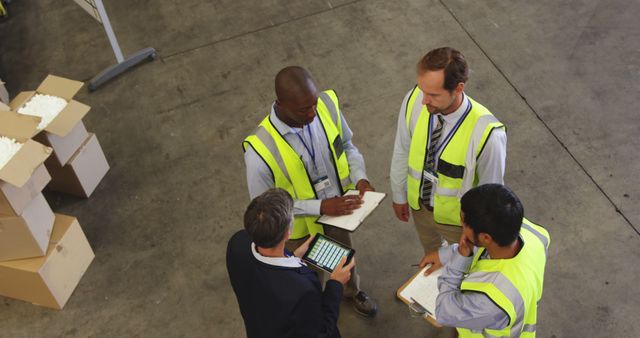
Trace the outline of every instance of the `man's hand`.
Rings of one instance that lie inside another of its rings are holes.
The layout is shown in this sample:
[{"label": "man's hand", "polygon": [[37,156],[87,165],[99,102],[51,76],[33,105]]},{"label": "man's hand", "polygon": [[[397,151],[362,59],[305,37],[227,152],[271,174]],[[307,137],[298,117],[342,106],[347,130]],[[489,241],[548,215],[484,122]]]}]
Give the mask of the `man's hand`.
[{"label": "man's hand", "polygon": [[328,199],[322,200],[320,210],[321,215],[336,216],[348,215],[353,213],[353,210],[360,208],[363,202],[363,201],[359,196],[355,195],[348,195],[346,196],[336,197]]},{"label": "man's hand", "polygon": [[358,181],[356,185],[356,189],[359,190],[359,194],[361,198],[363,197],[365,192],[368,191],[375,191],[374,187],[372,186],[368,180],[362,179]]},{"label": "man's hand", "polygon": [[425,255],[419,264],[420,269],[424,268],[426,265],[431,264],[431,266],[425,271],[424,275],[427,276],[429,275],[438,269],[442,267],[442,264],[439,257],[438,252],[439,251],[435,251]]},{"label": "man's hand", "polygon": [[397,218],[401,221],[406,222],[408,222],[409,218],[409,208],[408,203],[400,204],[393,203],[393,209]]},{"label": "man's hand", "polygon": [[347,257],[344,255],[334,269],[330,276],[330,279],[335,280],[339,282],[344,286],[348,282],[351,276],[351,271],[355,264],[355,257],[353,257],[348,265],[344,267]]},{"label": "man's hand", "polygon": [[461,236],[459,243],[458,250],[459,254],[465,257],[469,257],[473,254],[474,244],[470,241],[467,238],[463,233]]},{"label": "man's hand", "polygon": [[311,242],[315,236],[315,234],[311,236],[309,236],[309,237],[304,243],[294,250],[294,255],[295,257],[302,258],[302,257],[307,251]]}]

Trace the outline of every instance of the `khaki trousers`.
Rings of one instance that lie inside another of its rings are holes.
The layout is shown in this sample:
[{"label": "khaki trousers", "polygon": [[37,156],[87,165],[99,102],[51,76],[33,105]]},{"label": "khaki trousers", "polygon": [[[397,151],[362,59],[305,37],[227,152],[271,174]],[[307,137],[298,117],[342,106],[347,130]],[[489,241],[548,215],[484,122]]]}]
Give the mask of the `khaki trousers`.
[{"label": "khaki trousers", "polygon": [[431,211],[420,200],[421,210],[411,210],[414,219],[414,223],[421,243],[423,247],[425,254],[438,250],[442,245],[443,239],[447,241],[449,244],[458,243],[462,233],[462,226],[457,226],[440,224],[435,222],[433,212]]},{"label": "khaki trousers", "polygon": [[[352,243],[351,234],[350,232],[342,229],[331,226],[323,226],[324,234],[329,237],[350,247],[353,247]],[[344,291],[344,296],[349,298],[355,296],[360,289],[360,279],[355,266],[351,272],[352,272],[350,280],[348,282]],[[304,238],[296,239],[291,239],[286,242],[285,246],[289,251],[293,252],[307,240],[310,236],[305,236]],[[322,288],[329,276],[327,272],[314,266],[309,264],[309,268],[317,272]]]}]

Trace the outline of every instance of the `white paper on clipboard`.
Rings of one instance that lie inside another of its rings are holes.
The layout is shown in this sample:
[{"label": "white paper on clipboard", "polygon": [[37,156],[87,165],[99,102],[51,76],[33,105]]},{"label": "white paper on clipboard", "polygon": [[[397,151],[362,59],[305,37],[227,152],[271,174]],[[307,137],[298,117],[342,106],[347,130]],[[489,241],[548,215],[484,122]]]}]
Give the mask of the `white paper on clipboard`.
[{"label": "white paper on clipboard", "polygon": [[417,302],[422,307],[428,311],[428,315],[435,319],[436,299],[439,293],[437,282],[438,278],[442,273],[443,269],[441,268],[435,271],[428,276],[424,276],[424,272],[431,266],[428,265],[420,271],[399,293],[399,296],[403,298],[408,302]]}]

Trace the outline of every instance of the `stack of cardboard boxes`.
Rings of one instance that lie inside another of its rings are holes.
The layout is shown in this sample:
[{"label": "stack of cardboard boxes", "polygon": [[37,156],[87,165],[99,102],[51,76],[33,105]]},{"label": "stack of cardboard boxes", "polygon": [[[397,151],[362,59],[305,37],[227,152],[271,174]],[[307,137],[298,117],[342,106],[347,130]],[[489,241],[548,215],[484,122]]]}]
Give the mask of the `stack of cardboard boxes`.
[{"label": "stack of cardboard boxes", "polygon": [[63,97],[68,103],[61,113],[42,131],[38,131],[39,117],[17,114],[17,110],[33,96],[35,92],[23,92],[10,102],[10,111],[0,108],[0,135],[14,139],[23,145],[0,170],[0,295],[23,300],[39,305],[58,309],[62,309],[93,259],[94,254],[76,218],[54,213],[42,194],[43,187],[48,186],[52,189],[86,197],[92,193],[109,168],[95,135],[87,132],[81,120],[90,108],[72,99],[83,83],[50,76],[38,87],[37,92]]},{"label": "stack of cardboard boxes", "polygon": [[[18,151],[0,170],[0,261],[41,256],[45,254],[49,243],[49,239],[54,223],[54,214],[43,196],[42,191],[51,178],[43,163],[50,154],[51,149],[30,139],[29,128],[18,128],[18,122],[28,126],[30,121],[23,119],[12,119],[4,113],[0,113],[0,135],[12,138],[23,145]],[[0,273],[0,280],[4,277]]]}]

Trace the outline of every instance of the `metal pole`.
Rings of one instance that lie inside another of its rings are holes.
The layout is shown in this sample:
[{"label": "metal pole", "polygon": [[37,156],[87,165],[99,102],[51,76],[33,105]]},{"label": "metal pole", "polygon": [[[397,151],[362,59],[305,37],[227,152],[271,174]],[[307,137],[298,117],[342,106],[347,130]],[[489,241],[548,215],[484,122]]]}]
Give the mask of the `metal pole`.
[{"label": "metal pole", "polygon": [[100,17],[106,33],[109,41],[116,57],[118,63],[124,62],[124,58],[116,37],[113,31],[106,11],[103,4],[102,0],[95,0],[96,8]]},{"label": "metal pole", "polygon": [[146,60],[154,60],[156,57],[156,49],[149,47],[145,48],[132,54],[125,59],[120,48],[115,35],[113,31],[105,9],[102,0],[93,0],[95,4],[95,8],[99,16],[117,60],[117,63],[105,69],[89,81],[88,86],[89,90],[93,91],[103,84],[128,70]]}]

